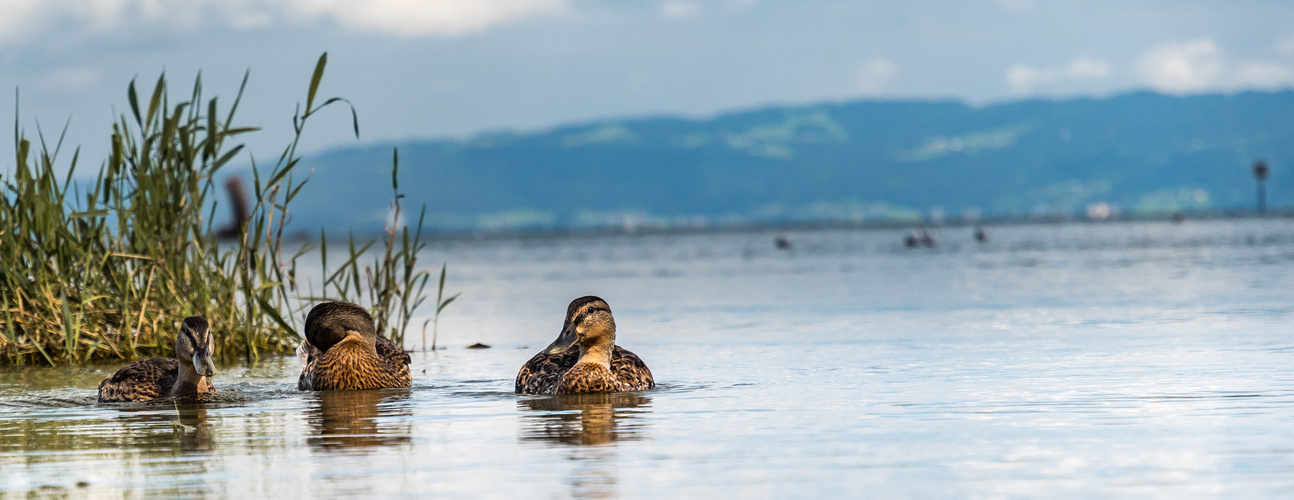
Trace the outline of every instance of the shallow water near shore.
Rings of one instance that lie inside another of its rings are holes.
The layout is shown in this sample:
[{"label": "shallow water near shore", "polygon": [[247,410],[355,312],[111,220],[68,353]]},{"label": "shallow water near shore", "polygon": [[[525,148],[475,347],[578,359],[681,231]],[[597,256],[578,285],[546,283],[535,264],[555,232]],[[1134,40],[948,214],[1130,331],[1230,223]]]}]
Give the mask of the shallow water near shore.
[{"label": "shallow water near shore", "polygon": [[[272,357],[253,365],[222,366],[214,381],[221,395],[208,403],[94,404],[95,385],[117,367],[0,368],[0,495],[334,496],[391,494],[487,497],[697,497],[720,493],[757,497],[1294,496],[1294,219],[1259,220],[1005,226],[991,229],[988,243],[975,243],[970,228],[942,228],[936,249],[907,249],[898,230],[833,230],[444,241],[433,243],[421,261],[430,267],[449,262],[451,290],[465,292],[441,317],[437,352],[423,351],[420,327],[411,328],[414,388],[394,390],[316,393],[295,392],[296,358]],[[572,397],[516,396],[511,385],[519,365],[557,336],[568,301],[586,293],[605,297],[616,315],[618,343],[643,357],[659,382],[654,391]],[[773,246],[779,233],[791,240],[789,252]],[[477,341],[491,349],[464,349]]]}]

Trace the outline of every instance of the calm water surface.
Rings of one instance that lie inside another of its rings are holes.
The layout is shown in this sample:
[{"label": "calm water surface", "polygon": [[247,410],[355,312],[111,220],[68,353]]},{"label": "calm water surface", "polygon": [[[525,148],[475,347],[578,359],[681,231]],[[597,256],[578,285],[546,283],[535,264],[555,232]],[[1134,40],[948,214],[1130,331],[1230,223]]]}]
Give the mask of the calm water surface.
[{"label": "calm water surface", "polygon": [[[1023,496],[1290,497],[1294,490],[1294,220],[1002,226],[981,246],[965,228],[943,229],[938,249],[903,249],[900,231],[791,231],[792,251],[775,250],[771,232],[438,242],[422,258],[429,265],[450,264],[450,288],[465,292],[441,320],[438,352],[413,352],[413,389],[310,394],[295,392],[296,359],[272,358],[253,366],[224,366],[214,380],[222,394],[211,404],[96,405],[94,387],[116,367],[0,370],[0,495],[137,496],[272,496],[419,495],[493,497],[701,497],[719,493],[752,497],[1018,497]],[[571,398],[515,396],[511,380],[522,363],[557,336],[568,301],[585,293],[606,297],[617,317],[619,343],[647,360],[660,386],[655,391]],[[420,334],[412,333],[408,348],[422,349]],[[492,349],[464,349],[477,341]]]}]

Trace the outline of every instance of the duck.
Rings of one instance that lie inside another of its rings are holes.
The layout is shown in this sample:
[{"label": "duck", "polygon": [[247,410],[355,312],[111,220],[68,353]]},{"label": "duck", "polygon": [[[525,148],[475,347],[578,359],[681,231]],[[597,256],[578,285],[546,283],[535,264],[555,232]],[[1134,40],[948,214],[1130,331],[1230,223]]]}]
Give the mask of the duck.
[{"label": "duck", "polygon": [[[564,394],[639,391],[654,389],[655,383],[651,371],[637,355],[615,344],[616,327],[610,307],[606,301],[596,296],[585,296],[573,300],[568,307],[562,331],[556,341],[525,363],[516,377],[515,390],[516,394]],[[577,344],[579,349],[570,349]]]},{"label": "duck", "polygon": [[298,389],[304,391],[395,388],[411,386],[410,357],[403,349],[390,340],[377,334],[372,317],[363,307],[350,302],[332,301],[316,305],[308,313],[305,324],[305,341],[298,347],[297,354],[304,366],[298,381]]},{"label": "duck", "polygon": [[203,316],[190,316],[182,321],[176,337],[175,353],[179,359],[163,358],[153,358],[134,362],[101,381],[98,387],[98,403],[149,401],[168,398],[208,397],[216,395],[217,391],[209,379],[216,373],[212,359],[212,337],[208,321]]}]

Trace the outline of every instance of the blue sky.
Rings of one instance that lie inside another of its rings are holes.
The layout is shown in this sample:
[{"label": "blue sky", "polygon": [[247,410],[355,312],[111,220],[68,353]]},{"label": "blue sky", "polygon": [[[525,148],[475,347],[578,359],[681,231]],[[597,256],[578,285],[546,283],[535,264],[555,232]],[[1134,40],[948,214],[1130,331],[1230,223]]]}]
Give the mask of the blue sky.
[{"label": "blue sky", "polygon": [[[1099,96],[1139,89],[1182,94],[1294,88],[1294,1],[1134,1],[1076,0],[885,1],[649,0],[616,3],[575,0],[0,0],[0,88],[21,90],[22,126],[33,137],[37,118],[49,136],[71,117],[70,138],[96,166],[106,147],[113,113],[126,112],[125,85],[137,75],[146,88],[165,69],[180,96],[202,69],[207,93],[231,98],[245,69],[252,74],[240,122],[267,128],[249,142],[258,158],[275,157],[288,135],[294,104],[303,99],[311,68],[321,51],[331,54],[323,94],[349,97],[359,112],[364,143],[418,137],[465,136],[485,130],[534,129],[582,120],[649,115],[699,116],[768,105],[863,99],[957,99],[981,104],[1030,97]],[[309,134],[306,150],[351,145],[349,118],[340,109],[322,117]],[[0,140],[1,167],[12,167],[12,144]],[[12,119],[13,99],[0,99],[0,116]]]}]

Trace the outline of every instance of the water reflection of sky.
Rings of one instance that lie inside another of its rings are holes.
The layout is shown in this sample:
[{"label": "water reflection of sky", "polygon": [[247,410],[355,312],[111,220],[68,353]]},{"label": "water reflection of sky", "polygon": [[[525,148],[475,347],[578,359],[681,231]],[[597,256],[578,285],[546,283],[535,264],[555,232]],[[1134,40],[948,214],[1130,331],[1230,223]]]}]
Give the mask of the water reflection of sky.
[{"label": "water reflection of sky", "polygon": [[[986,245],[974,244],[969,229],[943,228],[938,248],[907,250],[900,231],[791,231],[792,252],[776,250],[772,233],[438,242],[423,262],[450,261],[450,288],[466,292],[441,320],[440,352],[413,354],[413,389],[346,393],[297,393],[294,357],[221,368],[218,401],[201,405],[95,405],[93,387],[111,368],[0,369],[0,491],[77,495],[339,496],[414,495],[490,497],[833,496],[1119,496],[1282,495],[1294,489],[1294,433],[1288,424],[1294,397],[1290,327],[1294,304],[1294,221],[1000,227]],[[637,394],[568,398],[516,396],[511,391],[516,368],[557,334],[569,298],[588,293],[605,296],[616,315],[620,344],[641,355],[658,379],[658,390]],[[493,349],[462,349],[479,340]]]}]

